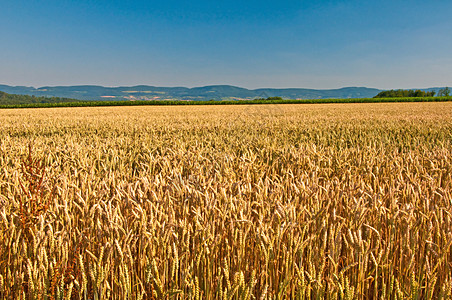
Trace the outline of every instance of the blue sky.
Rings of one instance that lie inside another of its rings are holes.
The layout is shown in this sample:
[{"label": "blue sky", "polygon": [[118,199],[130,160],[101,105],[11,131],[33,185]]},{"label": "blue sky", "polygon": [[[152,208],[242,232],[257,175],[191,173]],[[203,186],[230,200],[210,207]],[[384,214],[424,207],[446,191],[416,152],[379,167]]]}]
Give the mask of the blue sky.
[{"label": "blue sky", "polygon": [[200,86],[214,84],[230,84],[249,88],[270,87],[298,87],[327,89],[348,86],[363,86],[381,88],[418,88],[452,85],[452,1],[448,0],[375,0],[275,1],[259,0],[186,1],[170,0],[163,1],[13,0],[0,0],[0,84],[36,86],[90,84],[113,86],[145,84],[163,86]]}]

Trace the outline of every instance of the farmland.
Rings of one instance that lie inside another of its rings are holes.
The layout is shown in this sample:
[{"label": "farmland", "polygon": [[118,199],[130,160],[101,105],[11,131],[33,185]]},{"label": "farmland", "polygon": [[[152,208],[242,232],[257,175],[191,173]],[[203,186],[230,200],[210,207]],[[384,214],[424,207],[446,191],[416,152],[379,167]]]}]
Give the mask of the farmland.
[{"label": "farmland", "polygon": [[[42,97],[37,99],[46,100],[41,103],[37,102],[0,102],[0,109],[29,108],[44,108],[67,107],[96,107],[119,106],[172,106],[179,105],[183,106],[202,105],[250,105],[273,104],[323,104],[346,103],[381,103],[404,102],[448,102],[452,101],[452,96],[443,97],[404,97],[382,98],[344,98],[336,99],[332,98],[312,99],[264,99],[242,100],[200,101],[161,100],[155,101],[144,100],[132,101],[80,101],[73,99],[62,99],[66,102],[58,102],[58,98],[51,99]],[[21,96],[29,99],[34,99],[29,96]]]},{"label": "farmland", "polygon": [[422,103],[378,103],[286,105],[81,107],[0,110],[0,298],[21,299],[377,299],[450,299],[452,293],[452,102],[426,102]]}]

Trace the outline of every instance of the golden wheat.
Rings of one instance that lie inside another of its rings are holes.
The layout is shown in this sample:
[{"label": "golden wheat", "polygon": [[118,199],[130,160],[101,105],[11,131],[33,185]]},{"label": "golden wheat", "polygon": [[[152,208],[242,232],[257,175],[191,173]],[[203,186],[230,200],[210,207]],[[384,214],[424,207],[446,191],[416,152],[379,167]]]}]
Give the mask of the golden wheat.
[{"label": "golden wheat", "polygon": [[447,299],[452,297],[452,103],[278,105],[238,106],[76,108],[0,110],[0,297],[7,299],[391,299]]}]

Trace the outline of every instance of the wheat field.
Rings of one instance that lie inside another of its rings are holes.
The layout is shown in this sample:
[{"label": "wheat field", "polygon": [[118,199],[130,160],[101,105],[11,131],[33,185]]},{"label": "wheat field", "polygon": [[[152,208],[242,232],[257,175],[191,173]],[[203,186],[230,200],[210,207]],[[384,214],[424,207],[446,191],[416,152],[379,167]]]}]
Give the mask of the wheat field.
[{"label": "wheat field", "polygon": [[62,108],[44,109],[0,110],[0,298],[5,299],[451,299],[452,289],[452,102],[440,103],[416,103],[228,106]]}]

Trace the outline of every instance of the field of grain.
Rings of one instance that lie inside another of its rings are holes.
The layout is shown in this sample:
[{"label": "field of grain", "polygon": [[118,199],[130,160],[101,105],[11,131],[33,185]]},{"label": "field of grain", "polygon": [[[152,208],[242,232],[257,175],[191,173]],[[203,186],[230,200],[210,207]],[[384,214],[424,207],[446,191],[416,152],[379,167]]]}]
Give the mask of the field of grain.
[{"label": "field of grain", "polygon": [[440,103],[414,103],[157,107],[119,107],[0,110],[0,298],[5,299],[451,299],[452,285],[452,102]]}]

